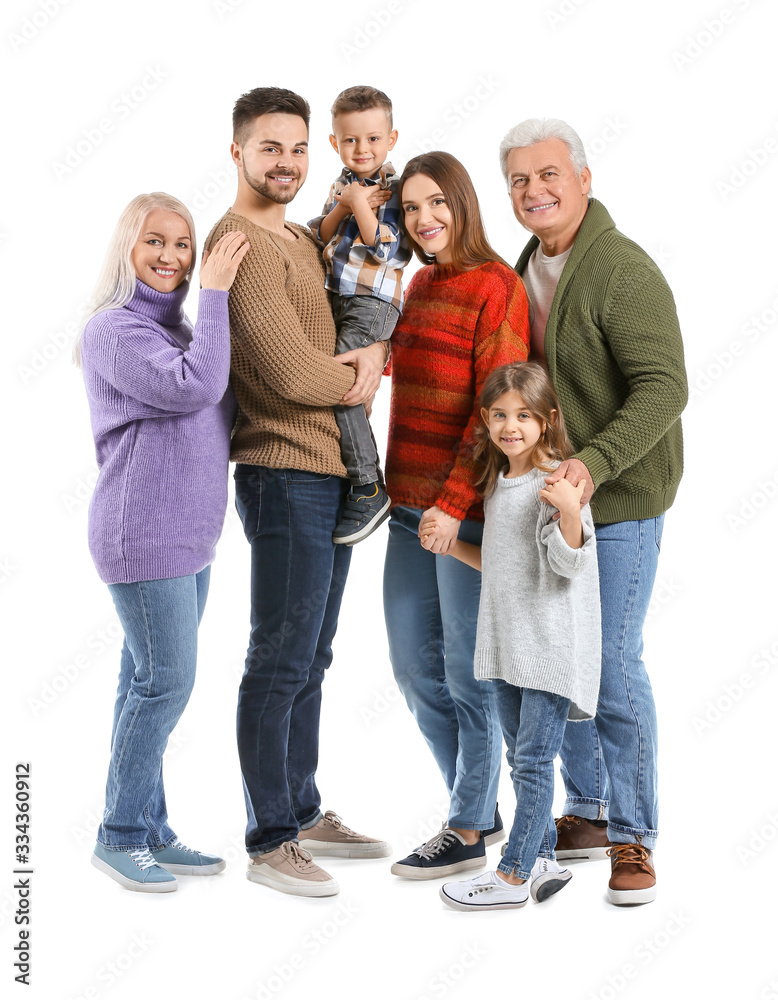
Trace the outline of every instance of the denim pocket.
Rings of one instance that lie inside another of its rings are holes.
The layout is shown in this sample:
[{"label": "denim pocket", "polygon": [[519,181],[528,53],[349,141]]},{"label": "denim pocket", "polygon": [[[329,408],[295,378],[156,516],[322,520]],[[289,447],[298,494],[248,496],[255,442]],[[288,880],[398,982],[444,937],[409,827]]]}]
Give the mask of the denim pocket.
[{"label": "denim pocket", "polygon": [[333,477],[328,474],[321,474],[310,471],[288,470],[287,476],[290,485],[299,484],[321,483],[329,480]]}]

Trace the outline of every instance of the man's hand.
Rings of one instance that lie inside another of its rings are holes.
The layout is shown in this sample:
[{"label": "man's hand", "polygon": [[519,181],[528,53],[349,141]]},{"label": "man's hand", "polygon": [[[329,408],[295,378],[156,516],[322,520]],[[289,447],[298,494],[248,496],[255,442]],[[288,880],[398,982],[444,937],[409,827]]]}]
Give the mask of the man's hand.
[{"label": "man's hand", "polygon": [[366,403],[371,404],[379,386],[384,366],[386,362],[386,351],[383,342],[377,342],[367,347],[349,351],[335,356],[334,360],[340,363],[347,364],[355,368],[357,376],[353,386],[343,397],[342,404],[352,406]]},{"label": "man's hand", "polygon": [[458,520],[434,506],[425,511],[420,522],[418,533],[422,547],[435,554],[445,555],[456,541],[460,524]]},{"label": "man's hand", "polygon": [[[552,485],[565,478],[572,486],[577,487],[580,481],[585,479],[586,483],[579,503],[583,507],[591,498],[594,492],[594,488],[591,474],[583,462],[573,458],[562,462],[554,472],[544,479],[547,484]],[[555,505],[541,493],[542,499],[551,505]]]}]

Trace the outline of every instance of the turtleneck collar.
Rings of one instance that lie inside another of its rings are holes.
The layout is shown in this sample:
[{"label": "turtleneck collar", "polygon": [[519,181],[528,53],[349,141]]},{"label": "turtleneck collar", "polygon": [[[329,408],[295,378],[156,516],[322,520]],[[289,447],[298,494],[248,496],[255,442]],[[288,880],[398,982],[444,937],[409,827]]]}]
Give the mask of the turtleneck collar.
[{"label": "turtleneck collar", "polygon": [[186,279],[175,290],[168,292],[159,292],[144,283],[141,279],[137,278],[134,294],[125,307],[130,310],[151,319],[163,326],[174,327],[184,322],[185,316],[183,309],[183,303],[189,290],[189,283]]}]

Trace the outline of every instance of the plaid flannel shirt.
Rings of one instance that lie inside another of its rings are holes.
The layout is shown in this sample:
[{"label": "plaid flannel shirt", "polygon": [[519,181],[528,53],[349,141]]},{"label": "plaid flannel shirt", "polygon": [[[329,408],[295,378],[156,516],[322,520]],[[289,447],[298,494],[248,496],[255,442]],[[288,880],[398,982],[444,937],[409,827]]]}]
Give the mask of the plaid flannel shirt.
[{"label": "plaid flannel shirt", "polygon": [[323,254],[327,272],[325,286],[328,290],[346,297],[365,295],[381,299],[401,310],[403,301],[402,282],[402,270],[409,261],[412,253],[408,239],[401,225],[401,209],[398,197],[399,178],[388,161],[373,176],[363,181],[367,185],[377,185],[392,192],[391,198],[376,210],[376,232],[374,244],[368,245],[362,241],[358,224],[352,213],[345,217],[328,244],[324,246],[319,233],[322,220],[336,206],[335,197],[358,178],[345,167],[333,185],[321,215],[307,223],[318,244],[324,247]]}]

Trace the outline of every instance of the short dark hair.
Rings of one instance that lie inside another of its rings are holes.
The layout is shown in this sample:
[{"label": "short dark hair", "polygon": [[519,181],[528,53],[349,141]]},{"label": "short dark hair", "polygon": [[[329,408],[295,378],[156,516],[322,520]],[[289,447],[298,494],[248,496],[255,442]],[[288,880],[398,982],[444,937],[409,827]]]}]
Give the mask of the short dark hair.
[{"label": "short dark hair", "polygon": [[332,107],[331,114],[333,119],[342,114],[364,111],[379,108],[385,111],[389,120],[390,130],[392,126],[392,102],[384,92],[373,87],[367,86],[355,86],[346,89],[339,94]]},{"label": "short dark hair", "polygon": [[255,119],[265,114],[274,113],[297,115],[303,119],[308,130],[310,117],[310,107],[305,99],[290,90],[276,87],[259,87],[241,95],[235,103],[233,111],[233,140],[241,146],[245,143]]}]

